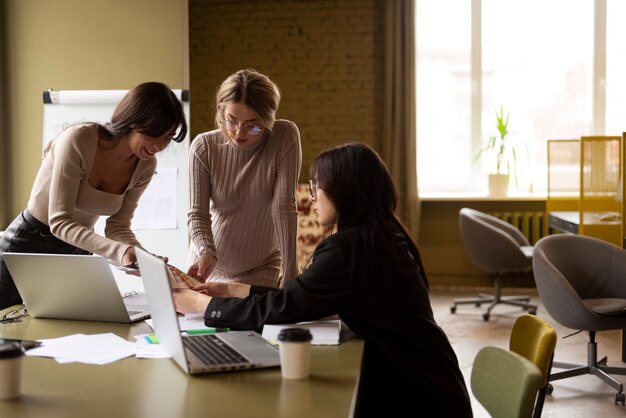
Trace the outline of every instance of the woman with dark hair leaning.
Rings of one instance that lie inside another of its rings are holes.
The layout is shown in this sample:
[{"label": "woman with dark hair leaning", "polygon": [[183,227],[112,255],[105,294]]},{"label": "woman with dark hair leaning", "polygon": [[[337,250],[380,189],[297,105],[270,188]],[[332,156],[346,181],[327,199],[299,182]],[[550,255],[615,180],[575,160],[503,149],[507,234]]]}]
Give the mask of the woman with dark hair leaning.
[{"label": "woman with dark hair leaning", "polygon": [[190,201],[188,219],[191,242],[191,261],[188,273],[205,281],[232,282],[278,287],[281,267],[284,280],[297,276],[296,236],[297,232],[297,207],[295,194],[301,166],[301,150],[299,129],[293,122],[275,118],[281,96],[278,86],[266,76],[254,70],[239,70],[225,79],[217,90],[215,122],[217,129],[198,135],[192,143],[189,162]]},{"label": "woman with dark hair leaning", "polygon": [[427,278],[416,246],[394,214],[399,197],[385,164],[370,147],[357,143],[351,143],[321,153],[313,162],[311,168],[311,195],[320,225],[336,225],[337,232],[318,244],[311,266],[300,276],[289,281],[280,289],[237,283],[207,283],[192,290],[187,289],[173,293],[177,309],[181,313],[203,311],[207,326],[258,330],[265,324],[292,323],[311,320],[338,314],[351,330],[364,339],[364,349],[354,414],[358,417],[402,417],[415,416],[472,417],[469,395],[454,352],[444,332],[435,322],[429,300]]},{"label": "woman with dark hair leaning", "polygon": [[[42,164],[36,177],[26,209],[13,220],[0,239],[0,252],[18,252],[64,254],[98,254],[122,265],[130,264],[136,261],[134,246],[141,246],[131,229],[131,221],[139,199],[154,175],[157,163],[155,154],[167,147],[171,141],[182,142],[187,135],[187,125],[182,104],[167,85],[157,82],[147,82],[134,87],[120,100],[109,123],[82,123],[69,126],[46,147]],[[0,309],[23,302],[3,260],[0,264]],[[93,228],[100,215],[108,216],[104,236],[95,233]]]}]

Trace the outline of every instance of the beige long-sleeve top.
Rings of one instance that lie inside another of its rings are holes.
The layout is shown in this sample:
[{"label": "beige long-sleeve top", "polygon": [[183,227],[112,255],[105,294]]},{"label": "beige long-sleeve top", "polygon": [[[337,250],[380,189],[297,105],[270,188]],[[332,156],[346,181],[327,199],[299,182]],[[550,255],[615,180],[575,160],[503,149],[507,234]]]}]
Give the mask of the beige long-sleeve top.
[{"label": "beige long-sleeve top", "polygon": [[217,263],[216,269],[209,279],[228,280],[277,286],[279,266],[282,260],[284,280],[297,277],[296,237],[297,227],[297,207],[295,194],[302,161],[299,129],[295,124],[286,120],[277,120],[271,132],[266,131],[263,137],[249,148],[238,148],[217,129],[197,136],[191,146],[189,165],[190,187],[188,223],[192,243],[195,248],[215,248]]},{"label": "beige long-sleeve top", "polygon": [[[50,150],[44,159],[35,180],[27,207],[30,213],[41,222],[49,225],[52,233],[60,239],[77,247],[105,257],[120,264],[123,255],[129,246],[136,246],[140,245],[131,229],[131,221],[139,199],[153,177],[157,163],[155,159],[139,162],[124,194],[114,194],[95,189],[88,182],[98,145],[98,125],[91,123],[71,126],[61,133],[53,142]],[[105,237],[95,233],[93,228],[100,215],[106,215]]]}]

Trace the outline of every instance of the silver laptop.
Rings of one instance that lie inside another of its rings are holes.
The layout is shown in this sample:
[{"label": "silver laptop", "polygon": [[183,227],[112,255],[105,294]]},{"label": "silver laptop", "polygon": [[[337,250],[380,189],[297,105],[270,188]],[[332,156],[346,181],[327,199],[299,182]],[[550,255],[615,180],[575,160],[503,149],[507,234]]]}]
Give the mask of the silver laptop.
[{"label": "silver laptop", "polygon": [[132,297],[124,298],[117,285],[110,265],[105,257],[89,255],[73,255],[21,253],[3,253],[2,256],[30,315],[35,318],[47,318],[128,323],[150,318],[147,304],[133,304]]},{"label": "silver laptop", "polygon": [[180,368],[189,374],[217,372],[280,366],[279,351],[256,332],[248,331],[241,331],[221,332],[213,334],[189,335],[182,335],[180,329],[168,277],[168,270],[165,262],[139,248],[135,249],[152,317],[154,329],[160,344],[167,353],[171,355]]}]

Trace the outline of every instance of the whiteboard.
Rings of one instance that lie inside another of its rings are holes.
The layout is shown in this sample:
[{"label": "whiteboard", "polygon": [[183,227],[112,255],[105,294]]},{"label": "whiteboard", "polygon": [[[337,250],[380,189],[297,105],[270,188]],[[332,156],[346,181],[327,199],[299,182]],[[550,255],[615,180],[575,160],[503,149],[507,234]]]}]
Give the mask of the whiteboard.
[{"label": "whiteboard", "polygon": [[[139,241],[149,251],[155,254],[169,257],[170,263],[184,269],[187,264],[187,254],[189,239],[186,223],[188,198],[188,175],[187,170],[190,139],[188,134],[182,143],[171,142],[168,147],[157,155],[158,164],[156,174],[141,198],[133,219],[132,228]],[[65,127],[78,122],[105,122],[109,121],[117,105],[128,90],[76,90],[54,91],[50,90],[43,93],[44,111],[43,136],[43,146],[56,137]],[[183,103],[187,123],[189,127],[189,97],[188,90],[172,90]],[[104,234],[105,217],[101,217],[95,226],[96,233]]]}]

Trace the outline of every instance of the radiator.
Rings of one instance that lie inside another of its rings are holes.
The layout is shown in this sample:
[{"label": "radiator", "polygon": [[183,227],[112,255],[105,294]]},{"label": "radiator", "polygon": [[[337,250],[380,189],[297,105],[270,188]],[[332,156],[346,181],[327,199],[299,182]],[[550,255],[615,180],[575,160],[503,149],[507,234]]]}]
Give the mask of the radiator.
[{"label": "radiator", "polygon": [[540,238],[541,238],[549,234],[549,228],[547,215],[543,212],[537,211],[516,211],[514,212],[490,212],[490,214],[519,228],[533,246]]}]

